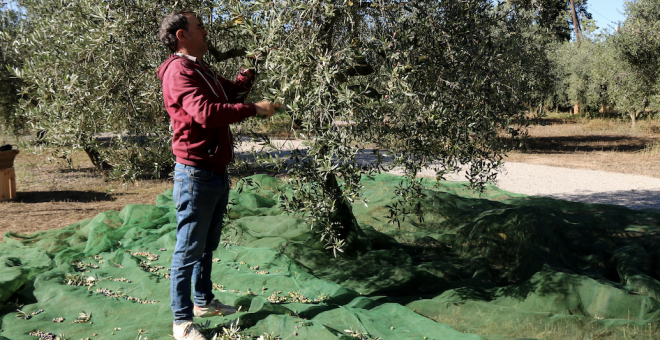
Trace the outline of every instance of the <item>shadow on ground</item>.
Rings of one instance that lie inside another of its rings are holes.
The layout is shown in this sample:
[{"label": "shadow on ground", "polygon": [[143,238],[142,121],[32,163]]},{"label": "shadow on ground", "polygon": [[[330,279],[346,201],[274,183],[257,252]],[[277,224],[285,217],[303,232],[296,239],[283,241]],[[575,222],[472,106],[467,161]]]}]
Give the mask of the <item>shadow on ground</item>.
[{"label": "shadow on ground", "polygon": [[57,171],[61,173],[88,173],[92,174],[98,172],[98,169],[94,167],[87,167],[83,168],[68,168],[58,169]]},{"label": "shadow on ground", "polygon": [[29,192],[17,192],[17,197],[16,201],[22,203],[34,203],[57,202],[70,202],[85,203],[101,201],[113,201],[116,199],[104,192],[82,191],[31,191]]},{"label": "shadow on ground", "polygon": [[585,136],[565,136],[537,137],[528,139],[525,143],[528,152],[537,153],[560,153],[580,151],[584,152],[603,151],[610,151],[633,152],[643,150],[648,144],[652,143],[656,139],[627,136],[595,135],[587,135]]},{"label": "shadow on ground", "polygon": [[660,201],[660,190],[617,190],[619,191],[599,192],[588,192],[564,194],[559,194],[549,195],[550,197],[558,199],[587,203],[608,204],[612,204],[624,206],[637,210],[648,209],[658,205]]}]

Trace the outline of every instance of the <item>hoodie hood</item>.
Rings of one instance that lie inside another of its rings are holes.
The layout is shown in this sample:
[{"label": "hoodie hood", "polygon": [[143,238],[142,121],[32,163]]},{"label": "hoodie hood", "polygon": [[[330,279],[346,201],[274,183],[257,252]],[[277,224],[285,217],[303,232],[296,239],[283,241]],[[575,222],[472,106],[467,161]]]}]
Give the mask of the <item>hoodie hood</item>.
[{"label": "hoodie hood", "polygon": [[168,59],[159,66],[157,73],[158,77],[161,81],[162,83],[164,75],[170,64],[174,61],[180,58],[180,57],[173,54],[171,54]]}]

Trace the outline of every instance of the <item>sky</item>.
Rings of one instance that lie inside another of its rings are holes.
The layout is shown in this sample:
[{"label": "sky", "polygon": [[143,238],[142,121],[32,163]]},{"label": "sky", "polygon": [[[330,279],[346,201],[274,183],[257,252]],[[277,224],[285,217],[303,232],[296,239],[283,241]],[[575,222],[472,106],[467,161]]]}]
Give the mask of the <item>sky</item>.
[{"label": "sky", "polygon": [[616,27],[618,22],[623,22],[626,17],[622,14],[624,10],[624,0],[588,0],[588,10],[596,21],[596,24],[600,29],[609,27],[613,28]]}]

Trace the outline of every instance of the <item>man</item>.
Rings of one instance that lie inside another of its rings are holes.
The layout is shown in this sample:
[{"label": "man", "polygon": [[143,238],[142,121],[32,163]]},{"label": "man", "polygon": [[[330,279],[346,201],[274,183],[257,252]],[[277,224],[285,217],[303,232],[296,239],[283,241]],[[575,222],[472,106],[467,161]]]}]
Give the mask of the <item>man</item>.
[{"label": "man", "polygon": [[[236,81],[232,82],[218,76],[201,58],[208,49],[206,38],[207,32],[194,14],[186,11],[177,11],[164,18],[159,33],[161,41],[174,53],[159,67],[158,76],[162,82],[165,106],[170,117],[173,130],[172,148],[176,159],[173,194],[177,210],[177,241],[172,259],[171,278],[171,307],[174,315],[173,334],[176,339],[205,339],[193,322],[193,317],[205,317],[221,314],[225,315],[235,313],[238,309],[220,303],[212,293],[211,269],[213,252],[219,246],[223,217],[227,205],[229,189],[227,167],[233,158],[233,139],[228,125],[256,115],[267,118],[273,115],[275,109],[283,106],[265,101],[254,104],[242,104],[255,79],[255,71],[242,69]],[[191,299],[191,282],[193,287],[192,291],[194,303]]]}]

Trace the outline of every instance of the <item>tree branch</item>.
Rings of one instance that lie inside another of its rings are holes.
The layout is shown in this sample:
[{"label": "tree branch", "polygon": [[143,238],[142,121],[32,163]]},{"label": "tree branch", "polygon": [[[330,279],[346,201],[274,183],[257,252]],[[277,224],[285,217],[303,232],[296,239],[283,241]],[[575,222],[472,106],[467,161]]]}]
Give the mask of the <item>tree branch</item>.
[{"label": "tree branch", "polygon": [[233,58],[238,57],[242,57],[246,55],[246,49],[242,47],[236,48],[223,52],[218,51],[215,47],[209,44],[209,52],[214,58],[217,62],[221,62]]},{"label": "tree branch", "polygon": [[366,87],[366,88],[360,85],[352,85],[347,87],[349,88],[349,89],[360,94],[370,98],[379,99],[382,97],[382,93],[381,95],[375,88],[370,87]]}]

